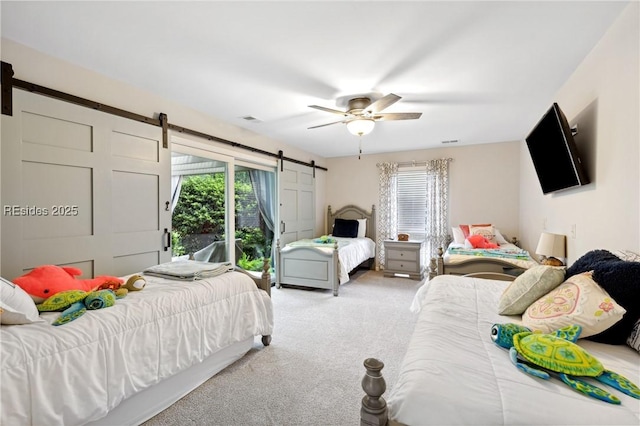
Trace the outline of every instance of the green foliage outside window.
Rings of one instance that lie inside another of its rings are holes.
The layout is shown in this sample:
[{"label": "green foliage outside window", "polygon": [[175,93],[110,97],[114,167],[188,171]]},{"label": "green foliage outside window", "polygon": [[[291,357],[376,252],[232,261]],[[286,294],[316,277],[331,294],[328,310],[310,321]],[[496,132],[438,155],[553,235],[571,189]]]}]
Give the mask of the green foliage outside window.
[{"label": "green foliage outside window", "polygon": [[[172,247],[174,256],[193,253],[215,241],[225,240],[225,173],[215,173],[213,174],[184,176],[181,188],[180,197],[172,216]],[[265,235],[267,231],[260,216],[248,172],[238,172],[235,176],[235,205],[236,223],[242,223],[244,218],[249,218],[256,226],[244,226],[237,229],[234,236],[242,240],[241,244],[243,255],[241,259],[237,259],[239,266],[249,270],[262,270],[262,257],[270,256],[271,246],[271,239]]]}]

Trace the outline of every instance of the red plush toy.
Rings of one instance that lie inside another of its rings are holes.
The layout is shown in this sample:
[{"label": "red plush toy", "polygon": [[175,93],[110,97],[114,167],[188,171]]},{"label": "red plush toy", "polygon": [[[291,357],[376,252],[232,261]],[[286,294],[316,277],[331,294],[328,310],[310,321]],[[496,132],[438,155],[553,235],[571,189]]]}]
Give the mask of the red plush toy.
[{"label": "red plush toy", "polygon": [[122,285],[123,280],[119,278],[110,276],[101,276],[91,279],[79,279],[75,277],[82,274],[81,269],[70,267],[61,267],[53,265],[44,265],[35,268],[26,274],[14,279],[13,282],[19,286],[32,297],[36,303],[41,303],[49,297],[62,291],[71,290],[81,290],[89,292],[99,288],[110,288],[114,287],[118,288]]},{"label": "red plush toy", "polygon": [[481,235],[475,234],[477,235],[471,235],[466,239],[469,241],[473,248],[480,248],[487,249],[498,248],[498,245],[490,242],[488,239]]}]

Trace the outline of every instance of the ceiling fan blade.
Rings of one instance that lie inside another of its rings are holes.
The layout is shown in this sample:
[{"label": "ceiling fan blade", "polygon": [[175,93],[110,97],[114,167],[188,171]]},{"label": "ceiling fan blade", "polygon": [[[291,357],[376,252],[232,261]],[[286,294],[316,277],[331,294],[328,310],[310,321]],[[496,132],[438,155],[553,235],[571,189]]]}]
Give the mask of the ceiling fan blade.
[{"label": "ceiling fan blade", "polygon": [[324,124],[310,127],[308,127],[308,129],[312,129],[322,127],[345,122],[344,120],[340,120],[342,121],[338,121]]},{"label": "ceiling fan blade", "polygon": [[392,93],[391,93],[374,102],[365,108],[365,112],[366,111],[372,114],[375,114],[381,111],[400,100],[401,97]]},{"label": "ceiling fan blade", "polygon": [[417,119],[421,117],[422,113],[384,113],[380,114],[376,114],[373,118],[377,121],[385,121],[402,120],[406,120]]},{"label": "ceiling fan blade", "polygon": [[336,114],[347,116],[348,114],[344,111],[342,111],[325,107],[320,106],[316,105],[309,105],[310,108],[318,109],[319,110]]}]

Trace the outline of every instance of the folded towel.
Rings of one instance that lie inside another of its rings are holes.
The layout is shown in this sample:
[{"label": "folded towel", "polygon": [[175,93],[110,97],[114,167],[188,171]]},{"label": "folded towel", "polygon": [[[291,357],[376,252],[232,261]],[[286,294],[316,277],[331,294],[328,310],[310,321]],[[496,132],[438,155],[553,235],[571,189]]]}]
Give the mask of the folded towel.
[{"label": "folded towel", "polygon": [[144,270],[143,273],[147,275],[157,276],[171,279],[184,280],[198,280],[213,277],[235,270],[231,262],[214,263],[188,260],[178,260],[180,261],[169,262],[153,266]]}]

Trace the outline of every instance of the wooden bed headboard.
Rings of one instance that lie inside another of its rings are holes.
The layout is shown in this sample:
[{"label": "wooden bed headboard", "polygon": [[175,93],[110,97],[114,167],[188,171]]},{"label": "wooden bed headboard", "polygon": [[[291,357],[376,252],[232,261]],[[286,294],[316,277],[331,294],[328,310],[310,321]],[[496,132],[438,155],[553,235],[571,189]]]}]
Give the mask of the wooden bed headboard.
[{"label": "wooden bed headboard", "polygon": [[360,219],[367,218],[367,225],[365,235],[376,242],[376,234],[377,230],[376,221],[376,214],[375,205],[372,205],[370,213],[356,205],[348,205],[341,208],[334,212],[329,204],[327,214],[327,233],[330,234],[333,228],[333,225],[336,218],[347,219]]}]

